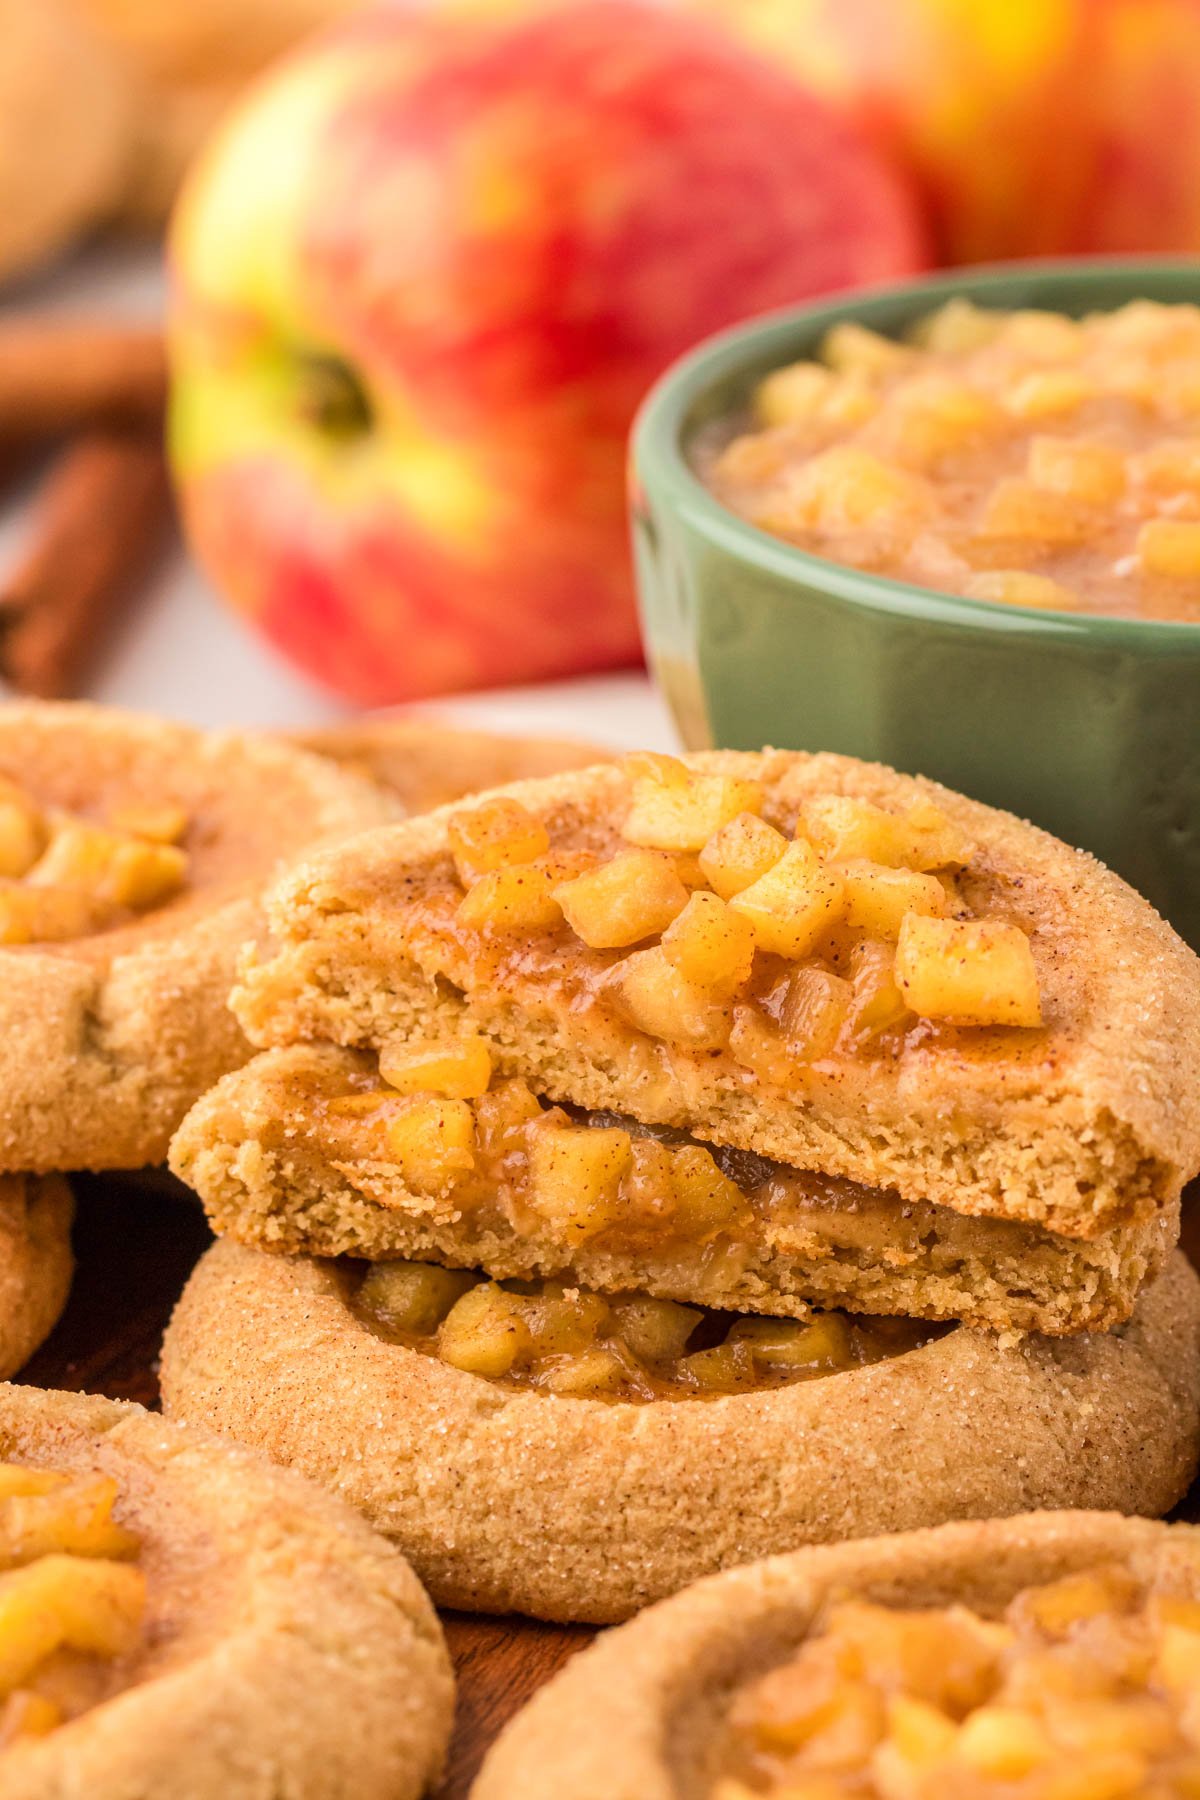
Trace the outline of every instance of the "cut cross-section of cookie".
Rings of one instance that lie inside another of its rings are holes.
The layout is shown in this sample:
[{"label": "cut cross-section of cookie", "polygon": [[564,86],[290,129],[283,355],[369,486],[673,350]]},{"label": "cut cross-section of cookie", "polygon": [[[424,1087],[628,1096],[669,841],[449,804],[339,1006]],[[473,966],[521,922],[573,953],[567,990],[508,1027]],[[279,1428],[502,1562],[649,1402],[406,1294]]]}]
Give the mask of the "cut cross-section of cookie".
[{"label": "cut cross-section of cookie", "polygon": [[433,1608],[398,1552],[330,1497],[226,1443],[160,1420],[135,1407],[92,1397],[0,1385],[0,1787],[6,1800],[51,1800],[70,1793],[103,1800],[250,1800],[285,1794],[293,1800],[418,1800],[440,1768],[450,1728],[454,1684]]},{"label": "cut cross-section of cookie", "polygon": [[469,1029],[484,1037],[502,1074],[522,1077],[549,1099],[693,1131],[700,1137],[972,1215],[1021,1219],[1082,1240],[1169,1208],[1200,1161],[1200,962],[1146,903],[1100,865],[1019,821],[931,785],[845,758],[773,752],[642,758],[524,785],[386,829],[303,864],[280,882],[269,905],[275,944],[250,967],[233,1003],[249,1035],[263,1047],[312,1038],[386,1051],[412,1038],[453,1042]]},{"label": "cut cross-section of cookie", "polygon": [[263,932],[260,891],[284,861],[315,845],[395,816],[395,805],[374,785],[290,746],[233,734],[207,734],[179,725],[85,705],[30,703],[6,707],[0,721],[0,1170],[39,1171],[138,1166],[162,1160],[172,1130],[195,1097],[250,1051],[226,1004],[240,947]]},{"label": "cut cross-section of cookie", "polygon": [[497,1277],[555,1277],[607,1291],[637,1287],[657,1296],[731,1309],[801,1316],[813,1305],[1058,1334],[1109,1327],[1129,1317],[1142,1283],[1162,1267],[1179,1232],[1178,1201],[1140,1223],[1073,1240],[1013,1219],[976,1217],[704,1142],[676,1129],[646,1127],[629,1116],[544,1105],[524,1080],[494,1076],[487,1048],[478,1037],[442,1051],[407,1049],[378,1059],[368,1053],[305,1045],[262,1053],[199,1100],[172,1142],[171,1167],[199,1192],[216,1231],[267,1249],[323,1255],[430,1258],[455,1266],[481,1266]]},{"label": "cut cross-section of cookie", "polygon": [[869,1318],[831,1310],[788,1319],[717,1312],[639,1293],[601,1294],[551,1280],[498,1283],[476,1272],[407,1260],[374,1264],[352,1289],[351,1304],[359,1317],[386,1339],[467,1373],[560,1396],[645,1401],[764,1390],[855,1369],[916,1349],[944,1328],[911,1319]]},{"label": "cut cross-section of cookie", "polygon": [[[1200,1448],[1200,1282],[1180,1255],[1145,1292],[1129,1325],[1116,1333],[1006,1345],[989,1333],[812,1316],[809,1337],[771,1322],[695,1316],[630,1293],[615,1300],[516,1283],[497,1307],[495,1285],[437,1270],[268,1256],[223,1240],[200,1262],[164,1340],[162,1386],[169,1413],[228,1433],[334,1489],[402,1547],[440,1604],[594,1622],[622,1618],[707,1572],[799,1545],[1046,1505],[1163,1512],[1186,1491]],[[620,1361],[627,1385],[604,1390],[600,1356]],[[723,1363],[708,1352],[735,1346]]]},{"label": "cut cross-section of cookie", "polygon": [[57,1176],[0,1175],[0,1379],[16,1373],[48,1336],[61,1315],[69,1293],[73,1269],[71,1242],[73,1199],[66,1180]]},{"label": "cut cross-section of cookie", "polygon": [[958,1800],[1075,1800],[1192,1793],[1200,1776],[1195,1707],[1200,1687],[1200,1531],[1079,1510],[964,1523],[781,1556],[701,1583],[591,1646],[541,1691],[492,1748],[472,1793],[477,1800],[610,1800],[615,1793],[659,1800],[682,1793],[699,1800]]}]

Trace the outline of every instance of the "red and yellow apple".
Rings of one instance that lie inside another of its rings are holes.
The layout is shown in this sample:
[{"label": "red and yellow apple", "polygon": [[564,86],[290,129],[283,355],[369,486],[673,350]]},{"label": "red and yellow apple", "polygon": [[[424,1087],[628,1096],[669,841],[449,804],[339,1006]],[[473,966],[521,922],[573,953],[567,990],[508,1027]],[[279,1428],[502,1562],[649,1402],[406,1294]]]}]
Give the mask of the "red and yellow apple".
[{"label": "red and yellow apple", "polygon": [[944,257],[957,262],[1064,252],[1170,251],[1200,249],[1200,0],[694,0],[699,10],[726,23],[758,50],[799,75],[908,166],[922,188]]},{"label": "red and yellow apple", "polygon": [[640,653],[622,497],[624,446],[631,415],[653,378],[692,342],[735,318],[820,291],[909,272],[924,263],[923,231],[907,188],[875,150],[794,82],[697,20],[620,0],[582,0],[579,5],[511,18],[388,9],[366,15],[290,59],[230,119],[194,169],[172,224],[172,455],[189,541],[218,587],[309,675],[357,700],[376,704],[461,688],[621,665]]}]

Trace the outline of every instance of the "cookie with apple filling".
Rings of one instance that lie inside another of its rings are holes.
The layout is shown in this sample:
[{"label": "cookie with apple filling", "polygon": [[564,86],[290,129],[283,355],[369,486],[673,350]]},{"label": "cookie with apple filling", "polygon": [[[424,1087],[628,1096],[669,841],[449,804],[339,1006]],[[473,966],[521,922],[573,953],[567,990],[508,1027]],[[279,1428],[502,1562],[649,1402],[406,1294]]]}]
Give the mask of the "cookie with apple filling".
[{"label": "cookie with apple filling", "polygon": [[177,724],[87,705],[30,703],[6,707],[0,721],[0,1170],[41,1171],[137,1166],[162,1160],[171,1132],[194,1099],[250,1051],[226,1004],[240,949],[263,930],[260,893],[282,864],[315,844],[394,817],[394,805],[376,786],[289,746],[231,733],[208,734]]},{"label": "cookie with apple filling", "polygon": [[260,1800],[269,1793],[305,1800],[416,1800],[439,1770],[450,1728],[454,1688],[444,1642],[428,1600],[402,1557],[330,1497],[228,1444],[100,1397],[0,1386],[0,1785],[7,1800],[48,1800],[71,1793],[106,1800]]},{"label": "cookie with apple filling", "polygon": [[975,1800],[1098,1800],[1101,1795],[1183,1795],[1194,1786],[1200,1762],[1195,1705],[1200,1657],[1200,1535],[1195,1528],[1076,1510],[958,1524],[780,1556],[699,1584],[588,1648],[535,1697],[492,1747],[473,1792],[477,1800],[605,1800],[615,1794],[707,1800],[888,1800],[952,1795]]},{"label": "cookie with apple filling", "polygon": [[228,1433],[335,1490],[399,1544],[442,1605],[601,1622],[622,1618],[708,1572],[799,1545],[1047,1505],[1162,1512],[1187,1489],[1200,1445],[1200,1283],[1180,1254],[1142,1295],[1130,1324],[1114,1334],[1004,1343],[991,1333],[820,1311],[795,1320],[734,1316],[629,1292],[607,1295],[546,1281],[494,1282],[475,1272],[407,1262],[322,1261],[271,1256],[222,1240],[196,1269],[165,1338],[161,1381],[169,1413]]},{"label": "cookie with apple filling", "polygon": [[502,1077],[518,1077],[551,1102],[621,1115],[974,1217],[1019,1220],[1082,1241],[1168,1213],[1200,1161],[1200,962],[1141,898],[1093,860],[1015,819],[925,782],[836,756],[767,751],[632,759],[513,788],[370,834],[300,865],[277,886],[268,905],[274,942],[253,959],[232,1003],[249,1037],[264,1047],[317,1039],[371,1051],[481,1037]]}]

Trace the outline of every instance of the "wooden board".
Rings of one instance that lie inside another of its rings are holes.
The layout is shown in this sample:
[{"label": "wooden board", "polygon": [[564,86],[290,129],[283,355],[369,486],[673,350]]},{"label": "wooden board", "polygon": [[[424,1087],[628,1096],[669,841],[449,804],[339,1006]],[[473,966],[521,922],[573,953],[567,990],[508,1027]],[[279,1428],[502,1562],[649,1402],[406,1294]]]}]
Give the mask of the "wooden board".
[{"label": "wooden board", "polygon": [[[81,1178],[75,1183],[79,1204],[76,1238],[78,1270],[71,1300],[58,1329],[19,1379],[42,1386],[78,1389],[157,1404],[157,1360],[162,1332],[192,1266],[211,1240],[199,1207],[181,1187],[156,1174]],[[488,1619],[448,1613],[443,1617],[459,1678],[458,1720],[447,1775],[436,1800],[464,1800],[485,1751],[503,1725],[543,1682],[589,1641],[592,1634],[584,1629],[556,1628],[516,1619]],[[1194,1518],[1200,1501],[1200,1482],[1179,1512]],[[1188,1222],[1200,1226],[1200,1207]],[[1200,1253],[1199,1229],[1191,1253]]]},{"label": "wooden board", "polygon": [[[211,1239],[198,1205],[166,1177],[151,1175],[80,1178],[75,1183],[79,1206],[75,1237],[78,1269],[70,1303],[55,1333],[18,1379],[41,1386],[85,1390],[155,1406],[158,1398],[157,1361],[163,1329],[190,1270]],[[436,1800],[464,1800],[486,1748],[510,1716],[593,1634],[582,1629],[556,1628],[516,1619],[489,1619],[450,1614],[443,1616],[459,1679],[458,1718],[446,1779]]]}]

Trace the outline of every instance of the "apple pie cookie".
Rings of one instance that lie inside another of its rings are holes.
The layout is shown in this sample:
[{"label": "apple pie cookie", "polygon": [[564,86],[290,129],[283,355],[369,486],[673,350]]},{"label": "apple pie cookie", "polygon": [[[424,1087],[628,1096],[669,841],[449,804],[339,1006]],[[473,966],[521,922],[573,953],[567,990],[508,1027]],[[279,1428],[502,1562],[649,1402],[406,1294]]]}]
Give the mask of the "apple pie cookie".
[{"label": "apple pie cookie", "polygon": [[58,1176],[0,1175],[0,1380],[14,1374],[42,1344],[59,1319],[69,1294],[73,1270],[70,1233],[73,1215],[72,1195],[66,1181]]},{"label": "apple pie cookie", "polygon": [[226,1004],[239,948],[261,932],[260,893],[281,863],[316,844],[394,816],[391,800],[371,784],[291,747],[233,734],[207,735],[187,727],[84,705],[28,704],[7,706],[0,717],[0,1142],[0,1169],[21,1171],[136,1166],[162,1160],[171,1132],[195,1097],[250,1052]]},{"label": "apple pie cookie", "polygon": [[1092,1506],[1158,1514],[1184,1494],[1200,1453],[1200,1282],[1180,1254],[1142,1295],[1130,1324],[1113,1334],[1006,1342],[980,1331],[819,1311],[794,1320],[729,1315],[629,1292],[607,1296],[550,1282],[496,1283],[477,1273],[409,1262],[322,1261],[269,1256],[223,1240],[201,1260],[163,1342],[162,1387],[169,1414],[227,1433],[338,1492],[402,1548],[440,1605],[570,1620],[613,1621],[709,1572],[800,1545],[1043,1506]]},{"label": "apple pie cookie", "polygon": [[1097,864],[1029,827],[936,788],[843,759],[770,752],[675,759],[645,756],[499,792],[364,837],[287,875],[269,904],[275,943],[249,971],[233,1002],[252,1039],[273,1046],[202,1099],[176,1135],[171,1166],[201,1194],[218,1229],[270,1249],[478,1264],[496,1276],[551,1276],[717,1306],[789,1315],[814,1304],[1058,1334],[1119,1324],[1176,1241],[1180,1184],[1200,1158],[1200,963],[1146,905]]},{"label": "apple pie cookie", "polygon": [[976,1217],[1016,1219],[1083,1241],[1161,1214],[1200,1163],[1200,962],[1147,904],[1096,862],[1023,823],[926,782],[832,755],[769,752],[635,758],[516,787],[379,831],[305,862],[279,882],[267,907],[275,942],[249,968],[233,1003],[250,1038],[263,1047],[316,1039],[380,1053],[417,1040],[433,1049],[476,1033],[502,1077],[523,1079],[540,1098],[693,1132],[701,1139]]},{"label": "apple pie cookie", "polygon": [[87,1397],[0,1385],[0,1786],[7,1800],[55,1800],[69,1793],[107,1800],[255,1800],[284,1792],[293,1800],[417,1800],[439,1769],[450,1727],[453,1678],[433,1609],[404,1560],[348,1511],[304,1483],[233,1448],[156,1419],[138,1407]]},{"label": "apple pie cookie", "polygon": [[384,714],[366,716],[353,722],[294,734],[290,741],[371,778],[395,794],[408,814],[424,812],[484,789],[606,761],[610,753],[601,748],[558,738],[518,737],[465,729],[434,720]]},{"label": "apple pie cookie", "polygon": [[1085,1511],[959,1524],[782,1556],[702,1583],[588,1648],[533,1699],[492,1748],[473,1791],[476,1800],[608,1800],[617,1795],[659,1800],[682,1793],[703,1800],[1110,1800],[1191,1795],[1200,1781],[1200,1531]]}]

